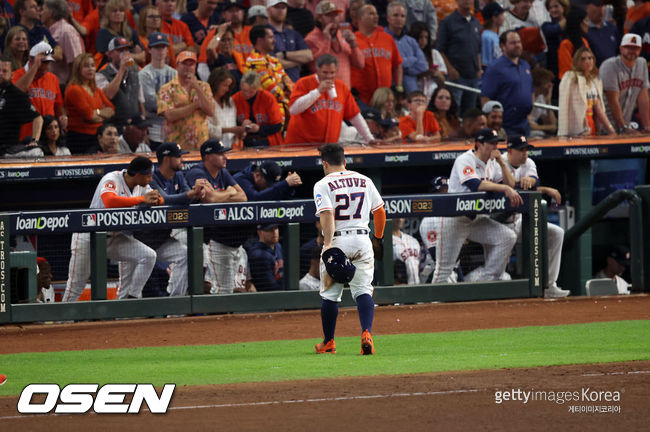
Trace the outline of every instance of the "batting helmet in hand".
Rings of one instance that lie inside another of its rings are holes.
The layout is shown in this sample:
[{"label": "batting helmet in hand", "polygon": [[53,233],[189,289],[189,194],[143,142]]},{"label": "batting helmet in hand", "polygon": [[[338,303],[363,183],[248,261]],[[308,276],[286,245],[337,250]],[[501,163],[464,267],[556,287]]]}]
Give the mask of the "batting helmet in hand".
[{"label": "batting helmet in hand", "polygon": [[343,251],[339,248],[334,247],[327,250],[322,254],[322,259],[328,274],[338,283],[348,283],[353,279],[356,269],[356,268],[350,261]]}]

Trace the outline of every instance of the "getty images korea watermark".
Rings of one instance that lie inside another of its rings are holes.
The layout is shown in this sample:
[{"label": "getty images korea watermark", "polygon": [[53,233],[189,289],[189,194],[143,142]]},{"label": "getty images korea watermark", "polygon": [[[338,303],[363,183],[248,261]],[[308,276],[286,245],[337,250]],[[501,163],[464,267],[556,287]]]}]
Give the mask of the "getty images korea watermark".
[{"label": "getty images korea watermark", "polygon": [[624,389],[613,391],[598,390],[587,387],[584,387],[579,390],[569,391],[554,391],[513,389],[505,390],[496,390],[494,394],[496,404],[500,405],[507,402],[521,403],[525,405],[531,402],[546,402],[566,406],[569,413],[621,413],[621,394],[624,393]]}]

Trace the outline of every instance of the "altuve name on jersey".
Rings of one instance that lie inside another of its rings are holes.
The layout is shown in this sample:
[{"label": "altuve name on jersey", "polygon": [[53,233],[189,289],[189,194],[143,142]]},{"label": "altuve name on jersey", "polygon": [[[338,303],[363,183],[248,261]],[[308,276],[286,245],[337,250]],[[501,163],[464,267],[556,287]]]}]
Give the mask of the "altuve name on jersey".
[{"label": "altuve name on jersey", "polygon": [[344,178],[342,179],[338,179],[328,182],[329,189],[332,191],[342,188],[349,187],[361,187],[366,188],[366,180],[361,178]]}]

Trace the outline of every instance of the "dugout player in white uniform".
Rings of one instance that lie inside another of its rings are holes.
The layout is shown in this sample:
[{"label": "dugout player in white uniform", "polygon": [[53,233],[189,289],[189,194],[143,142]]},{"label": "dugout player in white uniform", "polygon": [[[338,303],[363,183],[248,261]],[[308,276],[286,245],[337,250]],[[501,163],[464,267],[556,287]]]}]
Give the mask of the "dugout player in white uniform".
[{"label": "dugout player in white uniform", "polygon": [[[484,215],[460,216],[442,218],[437,247],[433,283],[444,283],[451,282],[450,277],[464,241],[468,239],[484,245],[486,252],[485,265],[471,272],[465,277],[465,281],[481,281],[498,280],[504,271],[516,240],[516,235],[512,230]],[[514,179],[511,173],[507,170],[497,146],[498,141],[503,141],[494,129],[484,128],[479,131],[475,138],[475,148],[462,154],[455,160],[449,180],[449,193],[461,193],[487,191],[504,193],[513,207],[523,205],[523,198],[513,189]]]},{"label": "dugout player in white uniform", "polygon": [[[153,163],[147,157],[137,156],[130,163],[126,169],[108,173],[100,180],[91,202],[90,209],[129,207],[145,204],[150,206],[163,204],[163,200],[158,191],[152,190],[149,185],[152,179]],[[156,252],[136,239],[128,232],[112,232],[107,235],[107,257],[114,260],[130,262],[134,265],[132,277],[126,282],[121,281],[117,294],[117,298],[136,298],[141,296],[142,290],[155,264],[156,258]],[[91,271],[90,264],[90,233],[74,233],[72,237],[68,279],[62,302],[76,301],[82,293]]]},{"label": "dugout player in white uniform", "polygon": [[406,269],[406,283],[409,285],[416,285],[420,283],[420,277],[419,270],[421,245],[416,239],[408,234],[401,231],[404,222],[404,218],[393,219],[392,232],[393,256],[393,261],[403,262]]},{"label": "dugout player in white uniform", "polygon": [[[420,279],[422,283],[426,283],[432,275],[435,263],[436,253],[436,247],[438,243],[438,238],[442,222],[442,217],[438,216],[431,216],[422,218],[419,228],[420,237],[428,254],[427,258],[425,262],[425,266],[420,275]],[[443,176],[438,176],[431,181],[431,193],[448,193],[448,178]],[[458,260],[454,271],[450,274],[449,282],[458,282],[461,272]]]},{"label": "dugout player in white uniform", "polygon": [[[316,213],[320,218],[324,239],[323,252],[333,247],[340,248],[357,269],[349,284],[352,295],[356,302],[362,331],[362,354],[374,354],[374,347],[371,335],[374,312],[373,290],[374,258],[373,245],[369,237],[369,214],[373,212],[376,239],[383,239],[386,217],[383,200],[372,181],[367,177],[357,172],[346,170],[344,151],[340,144],[326,144],[319,148],[325,177],[314,185],[314,194]],[[323,342],[316,345],[315,349],[317,353],[336,353],[334,336],[338,312],[338,304],[341,300],[343,285],[332,280],[321,261],[320,268],[320,294],[322,298],[321,314],[324,337]]]},{"label": "dugout player in white uniform", "polygon": [[[502,156],[508,170],[512,173],[515,180],[515,187],[525,190],[537,190],[555,199],[557,203],[561,204],[561,194],[555,188],[539,186],[539,178],[535,162],[528,157],[528,150],[534,147],[527,142],[526,136],[508,136],[508,150]],[[544,297],[553,298],[565,297],[570,294],[569,290],[560,289],[556,284],[560,269],[562,248],[564,233],[563,228],[551,223],[547,223],[548,259],[548,284],[544,291]],[[519,241],[522,235],[522,215],[518,212],[514,217],[514,221],[508,224],[515,232]]]}]

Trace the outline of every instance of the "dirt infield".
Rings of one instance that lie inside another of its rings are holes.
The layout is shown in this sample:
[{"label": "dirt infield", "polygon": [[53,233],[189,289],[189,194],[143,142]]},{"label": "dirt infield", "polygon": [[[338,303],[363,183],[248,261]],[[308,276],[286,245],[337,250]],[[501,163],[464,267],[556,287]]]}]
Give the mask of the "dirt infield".
[{"label": "dirt infield", "polygon": [[[594,365],[578,365],[525,369],[510,369],[393,376],[330,379],[324,380],[177,388],[168,414],[163,416],[144,414],[129,417],[110,415],[20,417],[16,410],[16,397],[0,398],[0,422],[3,430],[113,430],[117,427],[127,430],[221,430],[244,431],[365,430],[376,431],[485,430],[515,431],[524,430],[646,430],[650,421],[650,361]],[[318,310],[282,313],[227,315],[156,320],[138,320],[57,325],[0,326],[0,354],[20,352],[172,345],[215,344],[260,340],[297,339],[313,336],[315,342],[321,334]],[[650,296],[636,295],[627,297],[581,298],[546,301],[541,299],[382,307],[376,309],[374,333],[388,334],[563,324],[638,319],[650,319]],[[590,413],[570,412],[573,403],[548,400],[551,392],[578,391],[620,391],[621,402],[592,403],[588,406],[618,406],[622,413]],[[341,309],[337,336],[358,336],[358,321],[355,309]],[[497,391],[540,391],[537,400],[496,402]]]}]

